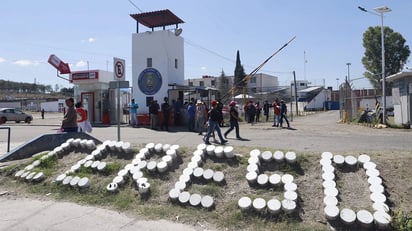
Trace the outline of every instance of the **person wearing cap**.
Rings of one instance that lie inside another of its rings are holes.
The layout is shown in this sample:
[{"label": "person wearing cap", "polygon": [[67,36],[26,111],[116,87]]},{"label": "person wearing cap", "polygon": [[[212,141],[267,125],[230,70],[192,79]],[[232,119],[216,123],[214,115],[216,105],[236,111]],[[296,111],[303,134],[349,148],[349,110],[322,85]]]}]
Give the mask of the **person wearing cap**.
[{"label": "person wearing cap", "polygon": [[236,133],[236,137],[237,139],[241,139],[241,138],[239,134],[239,125],[238,123],[239,119],[239,115],[238,111],[236,107],[236,103],[235,101],[231,101],[229,105],[230,107],[230,128],[224,133],[224,137],[227,138],[227,135],[235,128]]},{"label": "person wearing cap", "polygon": [[211,103],[211,110],[209,111],[208,128],[207,134],[204,141],[205,141],[205,144],[210,145],[209,139],[212,133],[216,130],[221,141],[222,146],[225,142],[226,144],[227,140],[223,139],[221,131],[219,124],[220,114],[219,116],[219,111],[217,110],[217,106],[218,102],[215,100],[214,99]]},{"label": "person wearing cap", "polygon": [[280,105],[280,116],[279,123],[280,127],[284,127],[282,126],[283,120],[284,118],[287,123],[288,128],[290,128],[290,126],[289,122],[287,118],[287,107],[284,101],[285,100],[281,100]]}]

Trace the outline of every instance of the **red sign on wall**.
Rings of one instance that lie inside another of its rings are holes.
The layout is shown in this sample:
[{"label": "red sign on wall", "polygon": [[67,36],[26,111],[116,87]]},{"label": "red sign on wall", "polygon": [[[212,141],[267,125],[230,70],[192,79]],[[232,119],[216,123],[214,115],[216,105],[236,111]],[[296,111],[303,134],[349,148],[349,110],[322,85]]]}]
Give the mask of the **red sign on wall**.
[{"label": "red sign on wall", "polygon": [[71,75],[71,79],[72,81],[81,80],[93,80],[98,79],[99,75],[99,72],[97,71],[82,71],[80,72],[73,72]]}]

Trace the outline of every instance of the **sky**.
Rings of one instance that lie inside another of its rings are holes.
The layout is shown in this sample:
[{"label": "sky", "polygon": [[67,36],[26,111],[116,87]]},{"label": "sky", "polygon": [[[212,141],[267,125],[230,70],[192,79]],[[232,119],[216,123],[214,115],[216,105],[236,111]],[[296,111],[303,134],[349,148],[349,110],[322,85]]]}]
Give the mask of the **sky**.
[{"label": "sky", "polygon": [[[234,75],[236,53],[239,49],[241,62],[247,75],[294,36],[297,38],[276,55],[259,72],[277,76],[280,85],[290,85],[295,70],[297,80],[308,80],[313,85],[324,85],[336,88],[349,74],[355,88],[370,88],[368,81],[362,77],[365,70],[361,62],[364,52],[362,44],[363,33],[371,26],[381,26],[381,17],[358,9],[360,5],[372,13],[376,7],[387,6],[393,11],[385,14],[384,24],[402,35],[407,40],[406,45],[411,47],[412,35],[409,17],[412,6],[412,0],[313,0],[210,0],[206,1],[184,0],[169,1],[139,0],[71,0],[61,1],[43,0],[31,1],[1,0],[0,7],[0,79],[21,82],[36,83],[54,86],[71,87],[69,82],[56,76],[58,72],[47,61],[50,54],[54,54],[70,65],[72,71],[97,69],[113,71],[113,57],[126,59],[126,80],[132,82],[131,51],[131,35],[136,32],[136,22],[129,14],[169,9],[186,23],[180,25],[183,31],[181,35],[184,39],[185,71],[185,79],[199,78],[203,75],[220,76],[222,70],[228,75]],[[150,29],[140,25],[138,29],[142,32]],[[407,66],[412,65],[408,60]]]}]

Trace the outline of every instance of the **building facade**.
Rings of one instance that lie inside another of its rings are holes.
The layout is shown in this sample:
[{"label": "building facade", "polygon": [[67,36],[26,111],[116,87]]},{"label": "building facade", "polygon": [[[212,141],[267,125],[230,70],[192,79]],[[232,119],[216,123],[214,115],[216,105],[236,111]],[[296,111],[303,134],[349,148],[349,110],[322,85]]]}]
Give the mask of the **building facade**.
[{"label": "building facade", "polygon": [[[164,97],[171,97],[169,91],[174,87],[184,85],[184,39],[180,36],[181,30],[177,28],[178,24],[184,22],[168,10],[159,11],[130,15],[137,21],[137,29],[140,23],[152,30],[139,33],[139,32],[132,34],[132,77],[133,97],[139,105],[138,114],[148,114],[148,106],[152,100],[156,100],[161,103]],[[183,95],[183,92],[177,92],[173,98],[179,98],[179,95]],[[170,25],[176,25],[176,29],[165,29]],[[159,27],[163,29],[155,31],[154,29]]]},{"label": "building facade", "polygon": [[[279,88],[278,77],[262,73],[257,73],[252,77],[248,80],[247,87],[248,93],[259,93],[266,92]],[[217,77],[205,75],[200,78],[185,79],[184,84],[190,87],[204,87],[219,88],[220,77]],[[234,83],[234,76],[226,76],[227,82],[223,83],[227,88],[232,88]]]},{"label": "building facade", "polygon": [[394,124],[402,125],[410,127],[412,118],[411,119],[412,111],[412,72],[406,71],[408,72],[400,72],[396,74],[386,77],[387,82],[393,83],[392,88],[392,99],[394,110]]}]

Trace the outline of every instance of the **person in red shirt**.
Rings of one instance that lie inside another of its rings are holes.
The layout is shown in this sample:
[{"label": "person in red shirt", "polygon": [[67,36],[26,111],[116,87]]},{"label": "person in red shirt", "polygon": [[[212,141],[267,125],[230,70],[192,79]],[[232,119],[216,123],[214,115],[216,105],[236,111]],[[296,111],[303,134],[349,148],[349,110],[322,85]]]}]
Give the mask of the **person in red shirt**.
[{"label": "person in red shirt", "polygon": [[83,107],[82,103],[81,102],[77,102],[75,106],[76,107],[76,111],[79,119],[77,121],[79,132],[85,132],[87,130],[86,127],[86,122],[88,119],[87,112]]},{"label": "person in red shirt", "polygon": [[275,100],[272,105],[274,110],[274,125],[273,123],[272,127],[277,127],[279,126],[280,112],[280,104],[278,99],[275,99]]}]

